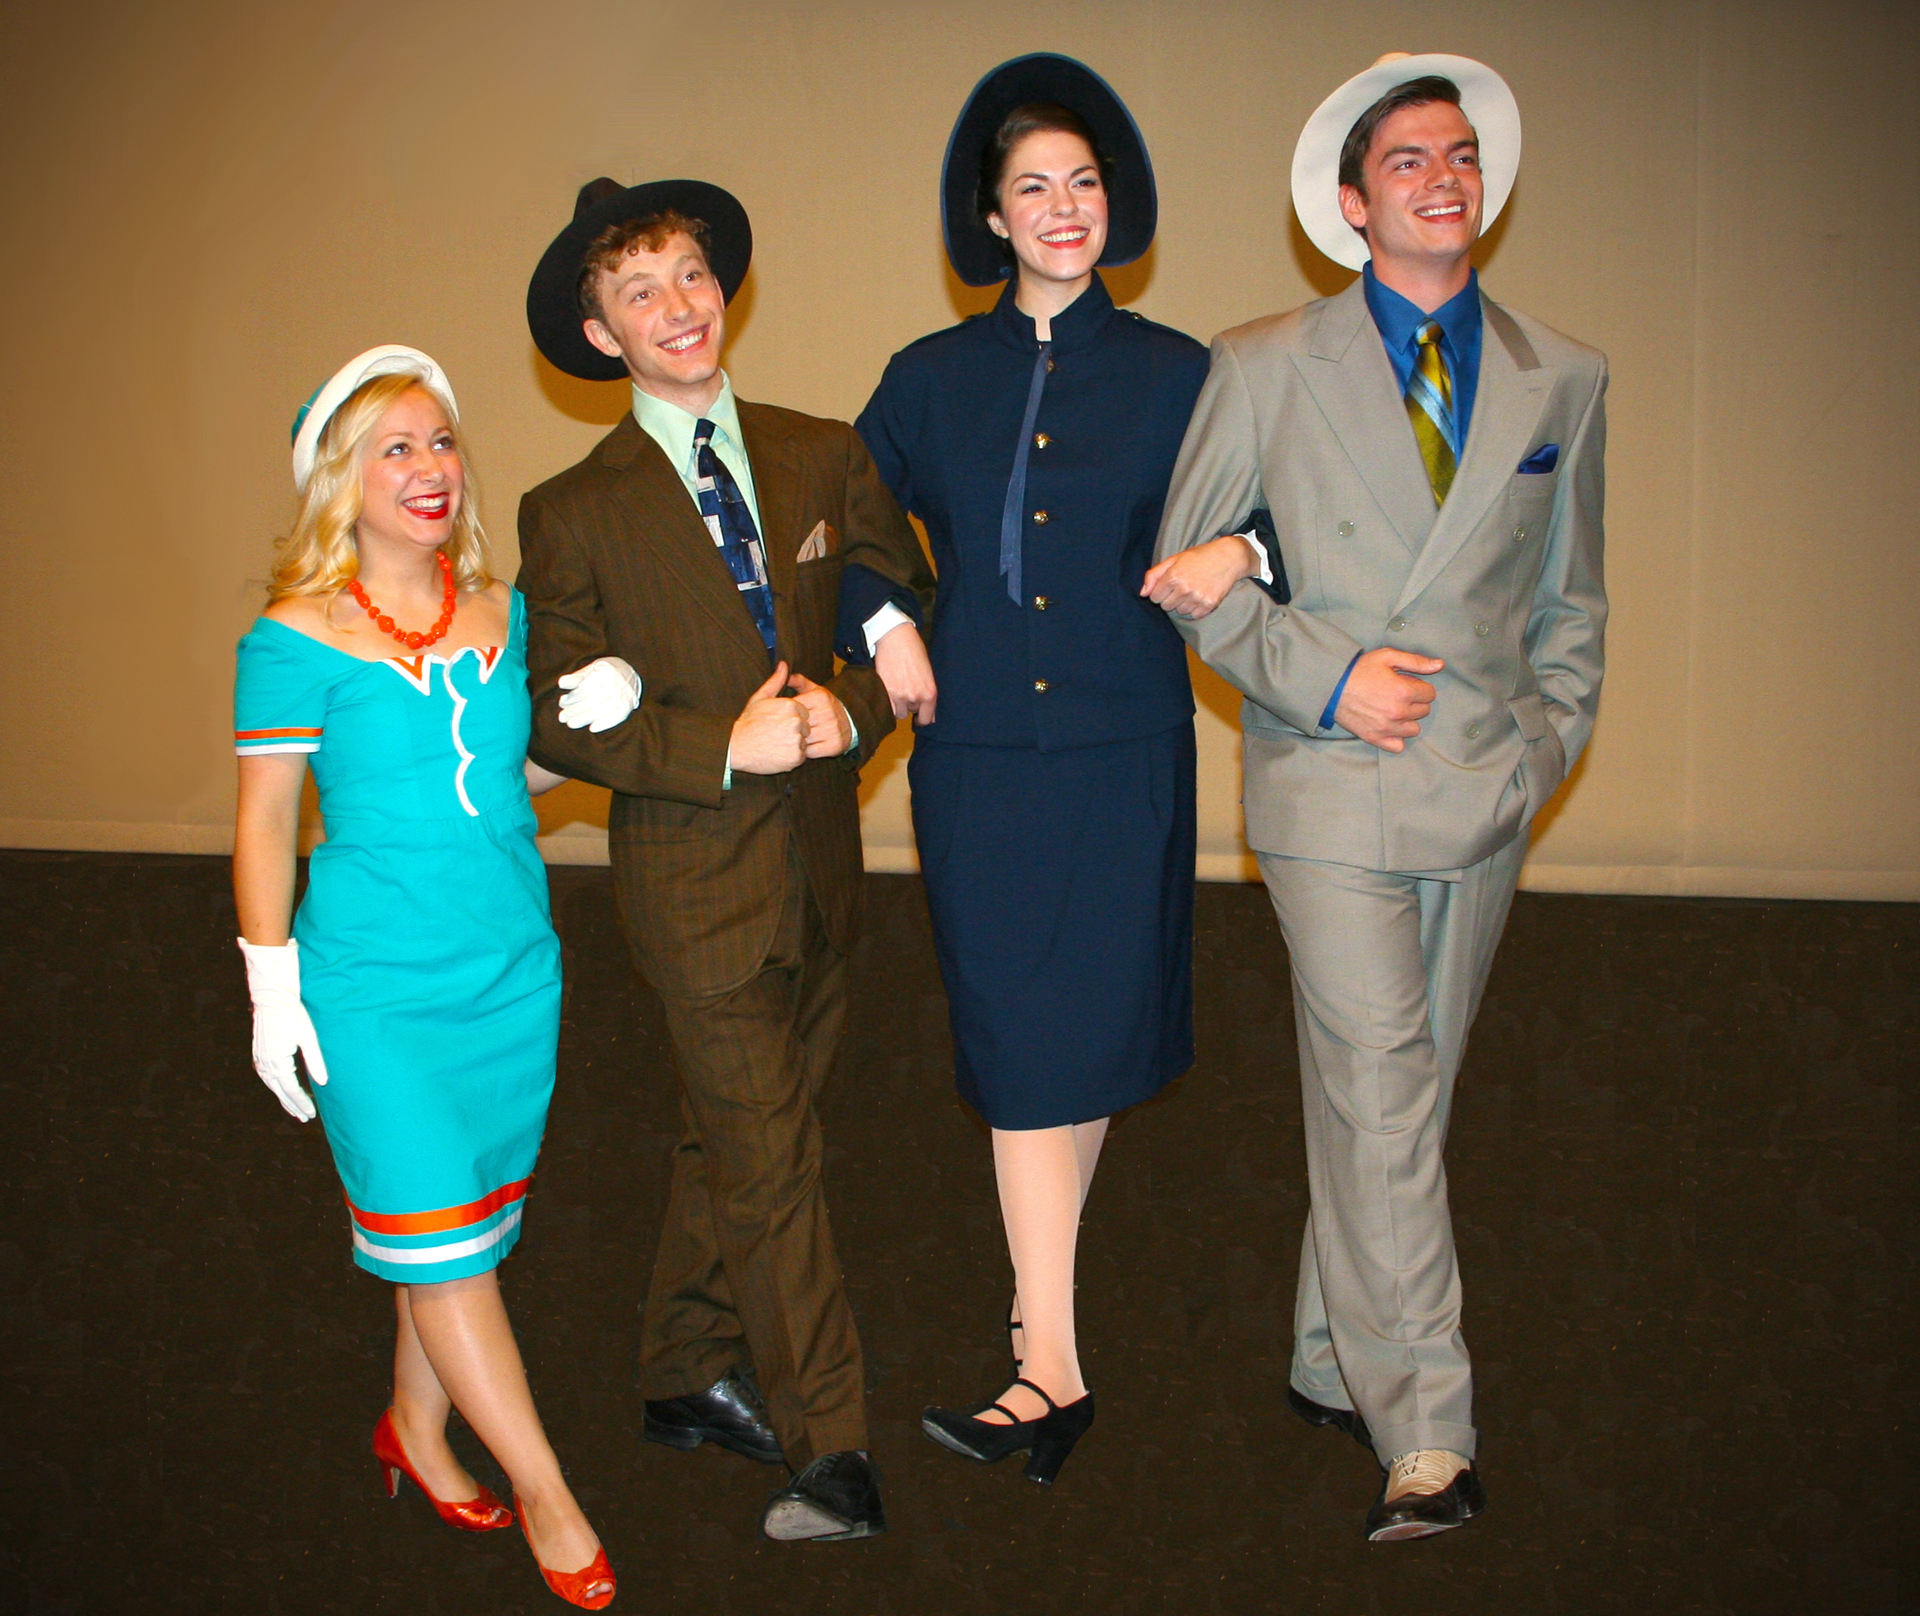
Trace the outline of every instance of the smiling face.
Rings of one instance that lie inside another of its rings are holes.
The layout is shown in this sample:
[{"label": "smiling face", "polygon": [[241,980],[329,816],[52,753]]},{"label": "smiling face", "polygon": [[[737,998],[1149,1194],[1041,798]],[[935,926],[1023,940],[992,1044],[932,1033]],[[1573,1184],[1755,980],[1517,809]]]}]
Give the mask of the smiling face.
[{"label": "smiling face", "polygon": [[676,231],[653,252],[637,243],[612,269],[599,269],[597,293],[601,316],[583,323],[588,340],[602,353],[623,359],[635,384],[648,393],[690,409],[704,409],[718,393],[721,355],[725,332],[725,300],[699,246],[688,235]]},{"label": "smiling face", "polygon": [[1340,186],[1341,211],[1351,226],[1365,231],[1378,273],[1395,265],[1426,274],[1444,266],[1462,265],[1481,229],[1483,186],[1476,134],[1458,105],[1438,101],[1402,108],[1385,118],[1375,132],[1364,165],[1365,193],[1351,184]]},{"label": "smiling face", "polygon": [[464,470],[447,411],[428,391],[414,386],[399,395],[383,414],[366,443],[361,462],[362,500],[355,538],[363,544],[369,539],[433,551],[448,540],[464,494]]},{"label": "smiling face", "polygon": [[1108,199],[1095,156],[1083,138],[1065,131],[1043,130],[1024,137],[1008,155],[999,186],[1000,208],[986,217],[990,229],[1009,241],[1023,275],[1066,284],[1089,278],[1107,245]]}]

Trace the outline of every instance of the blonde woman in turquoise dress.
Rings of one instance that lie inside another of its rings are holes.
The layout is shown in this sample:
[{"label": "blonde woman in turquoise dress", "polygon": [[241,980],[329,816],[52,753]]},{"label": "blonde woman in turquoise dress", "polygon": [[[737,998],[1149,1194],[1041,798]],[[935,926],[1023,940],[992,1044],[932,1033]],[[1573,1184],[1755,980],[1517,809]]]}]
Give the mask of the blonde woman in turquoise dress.
[{"label": "blonde woman in turquoise dress", "polygon": [[[515,1243],[551,1095],[561,1002],[560,962],[529,796],[560,781],[529,763],[524,603],[490,573],[445,374],[417,350],[388,346],[357,357],[313,397],[296,422],[294,464],[301,513],[277,559],[267,609],[239,645],[235,705],[240,777],[233,879],[255,1017],[254,1065],[284,1107],[301,1122],[320,1114],[346,1194],[355,1263],[395,1285],[397,1328],[392,1403],[375,1428],[374,1450],[391,1495],[405,1473],[449,1524],[475,1532],[511,1525],[515,1514],[463,1468],[445,1439],[447,1413],[455,1406],[512,1479],[519,1520],[552,1591],[581,1608],[602,1609],[615,1590],[605,1552],[570,1492],[540,1423],[495,1277]],[[606,658],[572,675],[567,721],[602,729],[625,718],[638,700],[638,681],[627,664]],[[307,894],[293,915],[299,801],[307,767],[315,773],[327,837],[311,858]],[[296,1047],[312,1084],[310,1096],[295,1074]]]}]

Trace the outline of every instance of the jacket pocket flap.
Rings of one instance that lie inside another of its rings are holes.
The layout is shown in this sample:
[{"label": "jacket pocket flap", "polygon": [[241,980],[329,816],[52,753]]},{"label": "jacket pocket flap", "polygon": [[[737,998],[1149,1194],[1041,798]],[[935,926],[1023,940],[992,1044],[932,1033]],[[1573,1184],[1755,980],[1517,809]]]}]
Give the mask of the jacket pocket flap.
[{"label": "jacket pocket flap", "polygon": [[1509,699],[1508,705],[1523,738],[1529,742],[1542,740],[1552,731],[1545,710],[1544,699],[1538,692]]}]

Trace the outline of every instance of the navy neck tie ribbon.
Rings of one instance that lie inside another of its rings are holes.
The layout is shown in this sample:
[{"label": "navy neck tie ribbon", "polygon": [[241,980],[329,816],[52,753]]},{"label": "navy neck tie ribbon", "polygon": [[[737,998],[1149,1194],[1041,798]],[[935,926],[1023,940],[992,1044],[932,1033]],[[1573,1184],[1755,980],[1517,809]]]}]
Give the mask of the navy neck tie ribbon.
[{"label": "navy neck tie ribbon", "polygon": [[1050,365],[1051,342],[1041,342],[1033,371],[1012,472],[1003,509],[1000,532],[1000,573],[1006,577],[1009,596],[1017,608],[1023,605],[1022,554],[1028,465],[1043,388]]},{"label": "navy neck tie ribbon", "polygon": [[711,447],[714,423],[700,418],[695,426],[696,476],[697,497],[702,517],[737,585],[771,657],[776,645],[774,604],[766,572],[763,543],[736,480]]}]

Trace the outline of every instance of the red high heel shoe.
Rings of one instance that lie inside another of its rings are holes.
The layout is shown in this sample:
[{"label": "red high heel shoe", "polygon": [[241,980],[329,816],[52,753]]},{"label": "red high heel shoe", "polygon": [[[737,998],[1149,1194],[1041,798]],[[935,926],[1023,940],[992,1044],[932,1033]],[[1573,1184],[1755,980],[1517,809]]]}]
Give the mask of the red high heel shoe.
[{"label": "red high heel shoe", "polygon": [[[535,1564],[553,1593],[575,1607],[596,1611],[605,1608],[615,1597],[616,1583],[603,1545],[588,1566],[578,1572],[559,1572],[549,1569],[539,1561],[538,1552],[534,1551]],[[533,1550],[524,1511],[519,1510],[515,1498],[516,1509],[529,1549]],[[604,1583],[604,1592],[590,1593],[591,1589]]]},{"label": "red high heel shoe", "polygon": [[445,1523],[466,1531],[479,1532],[502,1528],[513,1523],[513,1514],[482,1484],[476,1497],[463,1502],[446,1502],[435,1496],[424,1484],[404,1452],[392,1422],[392,1412],[390,1408],[382,1414],[373,1436],[373,1453],[381,1465],[389,1497],[396,1497],[398,1477],[403,1473],[415,1484]]}]

